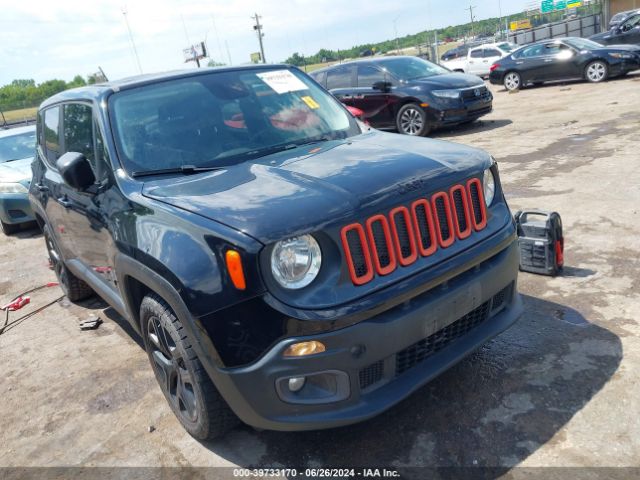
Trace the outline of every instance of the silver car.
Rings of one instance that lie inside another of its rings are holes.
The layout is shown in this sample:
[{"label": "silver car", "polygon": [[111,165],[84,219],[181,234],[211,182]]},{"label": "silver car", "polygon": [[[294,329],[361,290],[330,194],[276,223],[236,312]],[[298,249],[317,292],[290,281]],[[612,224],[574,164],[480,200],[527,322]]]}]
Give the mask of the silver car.
[{"label": "silver car", "polygon": [[20,229],[20,224],[33,221],[34,217],[29,201],[28,194],[32,173],[31,168],[31,163],[34,157],[36,141],[36,131],[35,126],[23,126],[4,130],[0,129],[0,225],[3,232],[8,235]]}]

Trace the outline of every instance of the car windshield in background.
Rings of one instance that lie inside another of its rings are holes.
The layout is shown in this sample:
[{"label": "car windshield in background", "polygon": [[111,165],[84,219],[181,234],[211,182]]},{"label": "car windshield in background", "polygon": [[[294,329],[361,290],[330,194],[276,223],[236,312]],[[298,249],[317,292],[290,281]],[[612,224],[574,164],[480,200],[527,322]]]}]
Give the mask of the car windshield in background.
[{"label": "car windshield in background", "polygon": [[563,41],[569,45],[577,49],[582,50],[588,50],[604,48],[602,47],[604,46],[594,41],[582,38],[571,38]]},{"label": "car windshield in background", "polygon": [[383,67],[398,79],[407,80],[412,80],[450,73],[450,71],[433,63],[417,58],[397,57],[399,58],[390,58],[379,62]]},{"label": "car windshield in background", "polygon": [[218,72],[173,80],[123,91],[112,96],[109,103],[110,112],[115,125],[115,135],[119,153],[127,171],[139,174],[173,169],[188,172],[231,165],[279,151],[318,141],[347,138],[360,132],[357,122],[345,111],[335,99],[298,71],[281,68]]},{"label": "car windshield in background", "polygon": [[33,157],[35,153],[36,136],[35,131],[15,135],[0,137],[0,163]]},{"label": "car windshield in background", "polygon": [[501,50],[508,53],[514,51],[518,46],[514,44],[507,42],[498,44],[497,43],[497,47]]}]

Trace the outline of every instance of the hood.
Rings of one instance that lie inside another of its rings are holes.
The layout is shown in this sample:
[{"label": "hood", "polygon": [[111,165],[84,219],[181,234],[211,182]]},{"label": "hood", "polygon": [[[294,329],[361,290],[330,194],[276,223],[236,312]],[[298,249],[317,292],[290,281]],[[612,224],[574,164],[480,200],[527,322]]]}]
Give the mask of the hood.
[{"label": "hood", "polygon": [[461,145],[434,140],[375,131],[345,140],[324,144],[320,150],[306,147],[263,158],[259,161],[245,162],[219,171],[176,179],[175,177],[145,182],[142,192],[144,196],[198,214],[246,233],[266,244],[294,235],[322,230],[334,224],[339,225],[397,206],[428,192],[447,187],[458,181],[480,172],[490,164],[490,157],[485,152]]},{"label": "hood", "polygon": [[640,46],[634,45],[622,44],[618,44],[620,45],[608,45],[598,50],[607,51],[605,52],[618,51],[623,51],[628,52],[639,53],[640,51]]},{"label": "hood", "polygon": [[25,159],[16,160],[8,162],[0,163],[0,182],[14,182],[12,183],[20,182],[31,179],[32,174],[31,165],[33,158],[27,158]]},{"label": "hood", "polygon": [[454,72],[454,73],[438,75],[412,80],[413,82],[436,89],[448,89],[469,88],[484,85],[484,82],[478,76]]}]

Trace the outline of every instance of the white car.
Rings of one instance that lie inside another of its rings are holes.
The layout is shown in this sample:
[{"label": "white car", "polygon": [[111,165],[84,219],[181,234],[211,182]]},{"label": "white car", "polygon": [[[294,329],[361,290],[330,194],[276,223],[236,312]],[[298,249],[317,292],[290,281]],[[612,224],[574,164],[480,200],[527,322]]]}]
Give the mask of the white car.
[{"label": "white car", "polygon": [[519,46],[509,42],[498,42],[485,44],[471,48],[466,57],[441,62],[441,64],[450,70],[485,77],[489,75],[491,65],[495,62],[508,55]]}]

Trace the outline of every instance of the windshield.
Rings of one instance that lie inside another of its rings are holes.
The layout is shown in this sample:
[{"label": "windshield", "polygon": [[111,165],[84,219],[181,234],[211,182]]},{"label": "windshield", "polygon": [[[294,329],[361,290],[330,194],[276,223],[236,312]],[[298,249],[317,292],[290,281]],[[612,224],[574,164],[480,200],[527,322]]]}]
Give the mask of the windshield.
[{"label": "windshield", "polygon": [[514,44],[509,42],[507,42],[503,43],[497,44],[497,47],[501,50],[505,52],[509,53],[515,50],[518,46]]},{"label": "windshield", "polygon": [[582,38],[572,38],[570,39],[564,39],[565,43],[577,49],[582,50],[586,50],[599,49],[603,47],[602,45],[594,41]]},{"label": "windshield", "polygon": [[34,129],[34,131],[4,137],[0,137],[0,163],[32,157],[35,155],[36,134]]},{"label": "windshield", "polygon": [[310,142],[344,138],[360,133],[357,123],[334,98],[297,70],[280,68],[269,70],[263,69],[214,72],[140,87],[114,94],[109,103],[118,151],[125,168],[131,173],[149,172],[168,169],[214,168],[231,165]]},{"label": "windshield", "polygon": [[418,58],[398,57],[400,58],[390,58],[379,62],[380,65],[398,79],[406,80],[410,80],[444,74],[450,73],[450,71],[431,62]]}]

